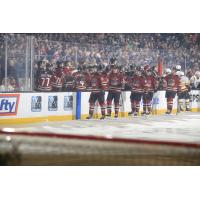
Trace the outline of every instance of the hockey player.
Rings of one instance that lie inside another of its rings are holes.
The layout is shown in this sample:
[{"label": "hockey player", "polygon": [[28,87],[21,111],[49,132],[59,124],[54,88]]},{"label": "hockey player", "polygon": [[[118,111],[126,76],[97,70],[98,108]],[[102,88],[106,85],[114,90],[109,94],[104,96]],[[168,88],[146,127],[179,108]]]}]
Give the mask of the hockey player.
[{"label": "hockey player", "polygon": [[132,111],[127,114],[130,115],[134,114],[134,116],[137,116],[139,114],[140,104],[143,92],[144,92],[144,80],[142,76],[141,71],[138,69],[136,69],[133,75],[133,76],[128,79],[128,85],[130,86],[131,90],[130,100],[131,102],[131,107]]},{"label": "hockey player", "polygon": [[97,71],[97,69],[94,65],[91,69],[90,78],[88,80],[88,88],[90,88],[91,94],[90,93],[89,104],[89,117],[88,115],[87,119],[91,119],[93,117],[95,105],[95,104],[97,100],[101,108],[101,113],[102,115],[100,119],[104,119],[105,117],[105,94],[104,89],[105,85],[103,84],[103,80],[101,76],[101,73]]},{"label": "hockey player", "polygon": [[189,79],[185,76],[184,77],[184,72],[180,71],[177,71],[176,76],[177,74],[180,78],[178,91],[178,104],[180,105],[178,105],[180,109],[180,111],[184,111],[183,107],[183,103],[185,99],[185,103],[186,111],[190,111],[190,94],[189,96],[190,88],[190,83]]},{"label": "hockey player", "polygon": [[108,77],[106,70],[102,67],[104,66],[99,66],[99,70],[98,68],[100,74],[101,84],[104,91],[104,92],[107,91],[108,91],[109,80]]},{"label": "hockey player", "polygon": [[158,88],[158,82],[154,76],[153,76],[151,71],[149,67],[150,66],[145,66],[144,69],[143,77],[144,79],[144,85],[143,90],[144,88],[143,99],[143,110],[142,115],[148,115],[150,114],[152,109],[151,108],[152,101],[154,92],[156,92]]},{"label": "hockey player", "polygon": [[52,58],[49,64],[49,68],[53,73],[57,67],[57,64],[56,59]]},{"label": "hockey player", "polygon": [[194,76],[192,76],[190,80],[190,84],[192,89],[200,89],[200,71],[196,71]]},{"label": "hockey player", "polygon": [[177,71],[181,71],[181,65],[176,65],[175,70]]},{"label": "hockey player", "polygon": [[76,91],[86,91],[87,87],[87,84],[88,80],[86,80],[90,77],[86,76],[86,74],[84,72],[82,67],[79,67],[77,72],[75,74],[74,72],[75,86]]},{"label": "hockey player", "polygon": [[64,78],[65,76],[63,70],[63,66],[64,66],[63,62],[59,61],[56,62],[57,66],[54,71],[52,75],[51,80],[52,91],[57,92],[63,91],[62,90],[64,83]]},{"label": "hockey player", "polygon": [[38,70],[36,74],[37,79],[36,80],[36,90],[44,92],[47,92],[52,91],[51,81],[50,83],[50,81],[52,76],[52,72],[48,69],[48,62],[43,60],[44,61],[39,62]]},{"label": "hockey player", "polygon": [[113,117],[117,118],[118,117],[119,109],[119,103],[120,97],[124,82],[123,76],[120,72],[119,74],[119,70],[115,64],[112,64],[111,67],[111,71],[108,76],[109,82],[109,86],[107,100],[107,116],[110,117],[111,117],[112,101],[114,98],[115,112],[115,116]]},{"label": "hockey player", "polygon": [[65,91],[75,91],[75,78],[74,78],[76,73],[77,73],[78,70],[74,69],[70,62],[66,62],[63,70],[65,75],[64,88]]},{"label": "hockey player", "polygon": [[160,79],[160,77],[157,71],[157,66],[153,66],[150,70],[152,74],[152,75],[158,82]]},{"label": "hockey player", "polygon": [[166,69],[163,75],[159,78],[158,89],[159,90],[166,90],[167,86],[167,82],[166,82],[165,78],[170,72],[171,74],[171,69],[170,68],[166,68]]},{"label": "hockey player", "polygon": [[178,88],[180,80],[178,76],[177,76],[175,71],[176,71],[173,67],[173,73],[169,68],[167,74],[165,77],[166,85],[167,83],[166,90],[166,94],[165,96],[167,100],[167,109],[166,114],[171,114],[173,107],[173,100],[175,97],[178,90]]}]

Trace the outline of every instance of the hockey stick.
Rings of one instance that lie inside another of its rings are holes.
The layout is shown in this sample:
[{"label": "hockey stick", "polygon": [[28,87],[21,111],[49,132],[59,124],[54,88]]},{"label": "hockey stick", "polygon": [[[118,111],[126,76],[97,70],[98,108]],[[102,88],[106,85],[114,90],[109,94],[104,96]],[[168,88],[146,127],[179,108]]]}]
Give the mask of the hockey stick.
[{"label": "hockey stick", "polygon": [[179,96],[177,92],[177,110],[176,114],[177,116],[180,112],[180,107],[179,100]]},{"label": "hockey stick", "polygon": [[125,111],[124,102],[124,98],[123,98],[125,93],[123,91],[121,92],[121,96],[122,110],[123,111],[122,114],[123,112],[122,117],[125,117]]}]

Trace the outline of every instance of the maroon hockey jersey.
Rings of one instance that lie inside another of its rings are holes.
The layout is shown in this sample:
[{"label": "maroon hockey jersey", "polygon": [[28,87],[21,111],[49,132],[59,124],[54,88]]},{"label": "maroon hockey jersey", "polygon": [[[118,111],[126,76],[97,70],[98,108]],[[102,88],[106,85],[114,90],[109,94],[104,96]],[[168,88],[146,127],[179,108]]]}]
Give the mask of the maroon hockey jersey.
[{"label": "maroon hockey jersey", "polygon": [[51,78],[51,86],[54,87],[58,88],[62,88],[64,83],[64,73],[62,68],[56,68]]},{"label": "maroon hockey jersey", "polygon": [[177,92],[178,90],[179,85],[180,83],[180,79],[177,75],[171,74],[167,75],[165,78],[167,87],[166,88],[167,91],[172,91]]},{"label": "maroon hockey jersey", "polygon": [[51,73],[47,71],[44,71],[40,73],[38,79],[37,85],[37,89],[40,91],[50,91],[52,90],[51,81],[50,83],[52,75]]},{"label": "maroon hockey jersey", "polygon": [[144,92],[144,84],[145,86],[144,78],[140,76],[136,75],[134,75],[134,76],[127,80],[128,85],[131,87],[131,91],[133,92],[137,92],[140,93]]},{"label": "maroon hockey jersey", "polygon": [[122,74],[120,73],[113,73],[111,70],[111,72],[108,76],[109,82],[108,86],[108,90],[114,92],[121,92],[122,88],[123,90],[124,79]]},{"label": "maroon hockey jersey", "polygon": [[154,90],[158,88],[158,82],[154,76],[150,75],[146,76],[144,78],[144,93],[153,92],[154,92]]}]

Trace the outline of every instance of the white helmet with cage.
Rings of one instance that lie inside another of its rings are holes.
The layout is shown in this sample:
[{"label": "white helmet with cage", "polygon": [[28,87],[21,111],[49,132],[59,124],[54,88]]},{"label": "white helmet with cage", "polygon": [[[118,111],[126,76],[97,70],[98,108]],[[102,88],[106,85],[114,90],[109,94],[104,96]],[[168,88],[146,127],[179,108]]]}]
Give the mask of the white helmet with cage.
[{"label": "white helmet with cage", "polygon": [[181,65],[176,65],[176,70],[179,71],[181,70]]},{"label": "white helmet with cage", "polygon": [[165,73],[167,74],[171,74],[172,72],[170,68],[166,68]]}]

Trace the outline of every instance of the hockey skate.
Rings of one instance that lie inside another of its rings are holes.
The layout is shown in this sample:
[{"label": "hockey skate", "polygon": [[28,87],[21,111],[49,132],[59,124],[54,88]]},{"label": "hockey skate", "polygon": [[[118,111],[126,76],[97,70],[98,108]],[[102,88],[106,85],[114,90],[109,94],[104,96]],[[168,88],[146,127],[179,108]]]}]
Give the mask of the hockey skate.
[{"label": "hockey skate", "polygon": [[132,110],[131,112],[128,112],[128,116],[132,116],[134,114]]},{"label": "hockey skate", "polygon": [[169,110],[168,110],[164,113],[167,115],[169,115],[173,112]]},{"label": "hockey skate", "polygon": [[147,115],[147,112],[143,111],[141,114],[142,116]]},{"label": "hockey skate", "polygon": [[180,111],[184,111],[183,107],[181,105],[180,107]]},{"label": "hockey skate", "polygon": [[138,116],[138,112],[134,112],[133,116]]},{"label": "hockey skate", "polygon": [[100,117],[100,121],[101,120],[105,119],[105,115],[103,115]]},{"label": "hockey skate", "polygon": [[187,113],[188,112],[192,110],[190,108],[186,108]]},{"label": "hockey skate", "polygon": [[92,119],[92,116],[90,114],[87,118],[86,116],[86,119]]},{"label": "hockey skate", "polygon": [[118,114],[116,114],[115,113],[114,118],[118,118]]},{"label": "hockey skate", "polygon": [[146,112],[146,115],[150,115],[151,113],[150,112]]}]

